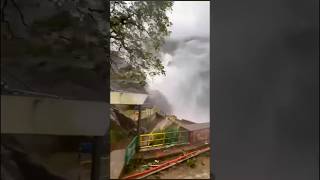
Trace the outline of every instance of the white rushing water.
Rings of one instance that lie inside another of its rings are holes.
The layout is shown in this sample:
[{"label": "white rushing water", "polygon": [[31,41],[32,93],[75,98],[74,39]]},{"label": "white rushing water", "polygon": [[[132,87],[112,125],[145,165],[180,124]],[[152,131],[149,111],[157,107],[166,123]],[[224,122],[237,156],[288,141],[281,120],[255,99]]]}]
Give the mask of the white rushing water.
[{"label": "white rushing water", "polygon": [[158,90],[165,96],[172,107],[172,113],[180,119],[181,118],[196,122],[210,122],[210,116],[210,63],[209,18],[209,2],[175,2],[172,14],[168,15],[173,23],[171,35],[164,46],[161,54],[161,58],[165,66],[166,76],[157,76],[149,81],[149,88],[152,90]]}]

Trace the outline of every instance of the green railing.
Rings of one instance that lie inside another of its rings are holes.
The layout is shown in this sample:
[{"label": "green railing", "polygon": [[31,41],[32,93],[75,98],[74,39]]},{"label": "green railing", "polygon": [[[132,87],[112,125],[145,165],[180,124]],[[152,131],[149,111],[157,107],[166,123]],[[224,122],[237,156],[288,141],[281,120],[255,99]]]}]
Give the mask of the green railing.
[{"label": "green railing", "polygon": [[174,145],[187,144],[189,139],[189,135],[187,131],[172,131],[168,132],[162,132],[145,134],[141,134],[140,136],[140,140],[139,144],[141,149],[153,147],[159,147],[169,145]]},{"label": "green railing", "polygon": [[136,148],[138,144],[138,136],[135,136],[127,147],[125,153],[125,164],[128,165],[130,161],[134,156],[136,152]]}]

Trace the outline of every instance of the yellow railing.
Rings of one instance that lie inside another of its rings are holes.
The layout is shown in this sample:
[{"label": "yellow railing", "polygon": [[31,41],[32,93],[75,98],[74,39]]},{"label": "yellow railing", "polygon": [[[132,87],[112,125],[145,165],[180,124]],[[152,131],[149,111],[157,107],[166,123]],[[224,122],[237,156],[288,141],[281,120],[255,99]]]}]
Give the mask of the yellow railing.
[{"label": "yellow railing", "polygon": [[165,143],[165,133],[150,133],[148,134],[144,134],[140,135],[140,148],[145,148],[152,147],[163,146]]},{"label": "yellow railing", "polygon": [[141,134],[139,140],[139,144],[141,149],[145,148],[156,147],[167,145],[172,145],[183,144],[188,143],[188,132],[186,131],[174,131],[172,132],[159,132],[155,133]]}]

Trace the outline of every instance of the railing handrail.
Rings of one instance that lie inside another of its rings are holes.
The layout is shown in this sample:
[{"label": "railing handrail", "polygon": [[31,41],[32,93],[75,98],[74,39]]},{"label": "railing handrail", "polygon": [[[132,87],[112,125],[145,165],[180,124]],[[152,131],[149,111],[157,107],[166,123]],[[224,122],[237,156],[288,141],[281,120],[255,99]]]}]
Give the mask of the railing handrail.
[{"label": "railing handrail", "polygon": [[[134,136],[134,137],[131,141],[127,146],[125,150],[125,164],[128,164],[132,157],[131,157],[128,156],[131,156],[131,154],[129,154],[129,149],[132,150],[130,149],[134,149],[134,153],[135,153],[135,149],[139,142],[137,142],[137,137],[139,136]],[[134,143],[136,143],[136,145],[134,147],[130,147],[133,146]],[[131,150],[130,152],[132,152]],[[133,156],[135,154],[132,155]]]},{"label": "railing handrail", "polygon": [[183,131],[175,130],[176,131],[158,132],[145,134],[141,134],[139,140],[139,144],[140,148],[144,149],[150,147],[156,147],[168,145],[172,145],[187,144],[189,143],[188,138],[189,140],[189,135],[188,131],[182,130]]},{"label": "railing handrail", "polygon": [[128,147],[133,145],[132,144],[136,141],[134,140],[138,137],[136,136],[134,136],[134,137],[131,141],[126,148],[130,148]]},{"label": "railing handrail", "polygon": [[154,133],[140,134],[140,138],[142,136],[152,136],[162,134],[178,133],[188,133],[188,131],[169,131],[167,132],[160,132]]},{"label": "railing handrail", "polygon": [[157,141],[171,139],[184,139],[181,137],[185,137],[184,138],[188,136],[182,136],[179,138],[180,137],[167,138],[155,139],[149,140],[151,139],[147,140],[141,140],[140,143],[147,142]]}]

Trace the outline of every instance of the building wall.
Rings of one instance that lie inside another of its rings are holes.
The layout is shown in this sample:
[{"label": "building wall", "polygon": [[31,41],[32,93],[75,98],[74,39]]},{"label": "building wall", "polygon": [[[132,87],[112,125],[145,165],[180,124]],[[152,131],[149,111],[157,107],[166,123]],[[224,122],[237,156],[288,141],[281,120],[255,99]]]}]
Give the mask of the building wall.
[{"label": "building wall", "polygon": [[45,135],[23,134],[1,134],[1,144],[4,145],[17,148],[28,154],[37,154],[38,156],[42,156],[42,155],[46,156],[53,153],[62,152],[77,152],[79,151],[80,143],[83,142],[88,142],[92,141],[89,137],[75,136],[65,136]]},{"label": "building wall", "polygon": [[31,134],[54,135],[67,135],[90,136],[103,136],[107,131],[109,123],[107,123],[108,117],[108,103],[106,102],[87,101],[69,100],[38,97],[34,97],[1,95],[1,133],[12,134]]},{"label": "building wall", "polygon": [[40,97],[10,96],[1,95],[1,133],[12,134],[31,134],[54,135],[68,135],[91,136],[102,136],[106,133],[108,126],[108,106],[107,102],[86,101],[70,100],[56,99]]},{"label": "building wall", "polygon": [[199,144],[210,143],[210,129],[208,128],[199,130],[191,131],[189,135],[189,140],[191,144]]}]

